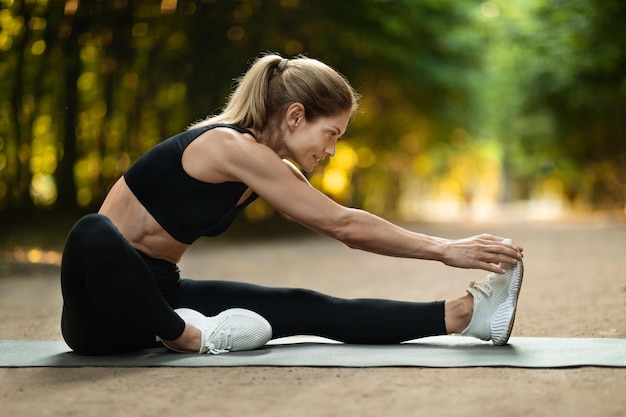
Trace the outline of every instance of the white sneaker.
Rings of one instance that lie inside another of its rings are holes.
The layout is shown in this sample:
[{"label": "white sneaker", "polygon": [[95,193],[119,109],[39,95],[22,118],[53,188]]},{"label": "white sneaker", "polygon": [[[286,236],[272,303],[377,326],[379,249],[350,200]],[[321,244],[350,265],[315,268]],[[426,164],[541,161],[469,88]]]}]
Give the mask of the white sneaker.
[{"label": "white sneaker", "polygon": [[482,280],[476,282],[472,281],[467,291],[474,296],[474,311],[469,325],[461,334],[478,338],[484,340],[491,340],[494,345],[507,345],[513,327],[518,299],[523,277],[523,262],[519,260],[514,264],[499,264],[507,271],[502,274],[492,273]]},{"label": "white sneaker", "polygon": [[213,317],[207,317],[197,311],[187,308],[179,308],[174,311],[186,322],[199,328],[202,333],[202,341],[199,353],[203,354],[208,353],[217,354],[235,351],[253,350],[266,344],[272,338],[272,328],[268,321],[257,313],[246,309],[236,308],[226,310]]}]

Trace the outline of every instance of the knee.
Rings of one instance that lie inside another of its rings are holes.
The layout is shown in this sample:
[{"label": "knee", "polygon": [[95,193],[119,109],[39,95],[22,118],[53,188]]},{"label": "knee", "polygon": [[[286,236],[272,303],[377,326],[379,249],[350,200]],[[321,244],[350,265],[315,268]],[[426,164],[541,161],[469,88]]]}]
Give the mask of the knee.
[{"label": "knee", "polygon": [[106,216],[99,214],[95,213],[91,213],[84,216],[79,219],[75,224],[72,229],[70,233],[81,233],[95,231],[103,227],[108,223],[110,224],[110,220]]},{"label": "knee", "polygon": [[66,247],[71,245],[72,246],[85,248],[90,247],[95,243],[101,241],[113,232],[115,231],[115,227],[106,216],[100,214],[93,213],[84,216],[77,221],[68,234],[66,241]]},{"label": "knee", "polygon": [[73,237],[87,236],[91,238],[95,235],[101,234],[112,227],[114,227],[109,218],[101,214],[93,213],[92,214],[88,214],[80,218],[74,225],[70,231],[69,235]]}]

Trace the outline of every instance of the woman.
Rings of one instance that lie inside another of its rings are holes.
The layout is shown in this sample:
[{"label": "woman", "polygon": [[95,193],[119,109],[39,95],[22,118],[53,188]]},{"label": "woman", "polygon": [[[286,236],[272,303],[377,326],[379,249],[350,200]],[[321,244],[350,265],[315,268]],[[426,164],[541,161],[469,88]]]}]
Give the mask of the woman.
[{"label": "woman", "polygon": [[[495,236],[483,235],[455,241],[414,233],[361,210],[343,207],[310,186],[299,170],[285,159],[294,160],[303,170],[310,171],[327,156],[334,156],[337,140],[343,135],[357,106],[358,96],[341,74],[317,60],[301,57],[289,60],[272,53],[257,59],[238,83],[223,112],[191,126],[188,130],[159,144],[138,160],[111,189],[98,214],[88,215],[79,220],[68,235],[63,257],[61,277],[64,302],[61,328],[66,342],[77,353],[89,355],[111,354],[154,346],[159,340],[172,351],[210,353],[255,349],[272,338],[300,334],[318,335],[350,343],[396,343],[425,336],[462,333],[505,345],[511,333],[522,275],[522,248]],[[454,300],[420,303],[370,299],[344,300],[304,289],[270,288],[243,283],[181,279],[176,265],[188,247],[200,236],[217,236],[226,230],[236,215],[258,197],[306,227],[336,239],[353,248],[396,257],[436,260],[455,267],[483,269],[492,273],[483,281],[472,283],[466,294]]]}]

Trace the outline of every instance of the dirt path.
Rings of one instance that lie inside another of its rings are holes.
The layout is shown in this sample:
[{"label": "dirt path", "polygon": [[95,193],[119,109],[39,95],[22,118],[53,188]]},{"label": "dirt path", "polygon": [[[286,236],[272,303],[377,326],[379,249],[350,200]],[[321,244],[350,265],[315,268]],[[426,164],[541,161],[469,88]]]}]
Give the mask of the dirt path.
[{"label": "dirt path", "polygon": [[[499,368],[443,369],[398,368],[356,369],[346,368],[164,368],[0,369],[0,394],[4,416],[247,416],[436,416],[605,416],[623,417],[626,413],[626,369],[597,368],[549,369],[538,370]],[[588,337],[626,337],[626,224],[597,219],[565,223],[516,224],[474,227],[456,226],[412,226],[422,232],[448,237],[462,237],[483,231],[511,237],[525,247],[527,269],[513,336]],[[194,248],[180,265],[185,277],[243,280],[267,285],[307,287],[344,297],[383,297],[412,300],[444,299],[461,295],[469,281],[483,277],[480,271],[454,270],[437,263],[389,258],[353,251],[326,238],[316,237],[236,246],[217,241]],[[61,304],[57,268],[8,268],[0,268],[0,339],[61,339],[58,323]]]}]

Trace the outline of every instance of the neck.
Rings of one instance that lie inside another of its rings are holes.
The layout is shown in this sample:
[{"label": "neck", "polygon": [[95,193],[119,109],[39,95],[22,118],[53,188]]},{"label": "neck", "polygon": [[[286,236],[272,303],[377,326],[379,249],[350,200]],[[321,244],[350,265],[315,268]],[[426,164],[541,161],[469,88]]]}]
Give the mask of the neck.
[{"label": "neck", "polygon": [[280,137],[280,133],[273,134],[266,130],[262,131],[250,129],[255,135],[257,142],[264,145],[273,150],[276,154],[282,158],[286,157],[286,148],[283,141]]}]

